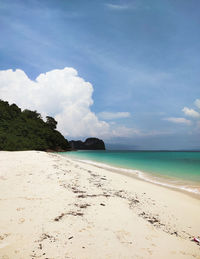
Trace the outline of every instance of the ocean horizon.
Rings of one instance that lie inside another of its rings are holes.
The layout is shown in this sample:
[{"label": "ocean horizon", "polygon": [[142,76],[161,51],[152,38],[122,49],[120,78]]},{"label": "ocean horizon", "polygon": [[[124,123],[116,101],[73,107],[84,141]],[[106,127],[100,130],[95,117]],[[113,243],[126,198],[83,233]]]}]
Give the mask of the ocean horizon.
[{"label": "ocean horizon", "polygon": [[177,151],[167,150],[106,150],[100,151],[94,150],[90,151],[86,150],[81,150],[79,151],[65,152],[61,154],[73,159],[74,159],[101,167],[126,173],[128,172],[131,175],[150,182],[172,188],[200,195],[200,152],[195,150],[193,151],[187,151],[181,150]]}]

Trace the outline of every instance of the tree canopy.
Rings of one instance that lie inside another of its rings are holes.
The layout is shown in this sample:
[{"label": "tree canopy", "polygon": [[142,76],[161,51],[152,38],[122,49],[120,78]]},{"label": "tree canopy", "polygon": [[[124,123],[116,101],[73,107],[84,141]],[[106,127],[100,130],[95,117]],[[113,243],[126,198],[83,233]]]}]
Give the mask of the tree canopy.
[{"label": "tree canopy", "polygon": [[50,125],[48,126],[51,127],[52,129],[56,129],[57,123],[57,122],[53,117],[47,116],[46,117],[47,121],[46,119],[46,124]]},{"label": "tree canopy", "polygon": [[0,150],[49,150],[47,149],[56,150],[67,150],[70,148],[68,142],[61,133],[56,130],[57,123],[55,119],[51,117],[47,116],[47,120],[48,121],[44,122],[40,114],[36,111],[25,110],[23,111],[15,104],[9,105],[9,103],[4,101],[0,100]]}]

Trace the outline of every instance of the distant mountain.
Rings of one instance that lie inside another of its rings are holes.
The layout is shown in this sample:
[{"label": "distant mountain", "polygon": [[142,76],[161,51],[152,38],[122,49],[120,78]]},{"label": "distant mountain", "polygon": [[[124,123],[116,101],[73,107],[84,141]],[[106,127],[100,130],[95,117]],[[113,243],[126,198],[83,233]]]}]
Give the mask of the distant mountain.
[{"label": "distant mountain", "polygon": [[22,111],[16,104],[9,105],[9,103],[4,101],[0,100],[0,150],[8,150],[12,151],[17,150],[39,150],[43,151],[47,150],[58,151],[66,151],[70,149],[69,143],[68,142],[61,133],[56,130],[57,123],[54,118],[47,116],[47,120],[45,123],[42,119],[40,114],[35,111],[25,110]]},{"label": "distant mountain", "polygon": [[82,140],[74,141],[75,140],[69,141],[69,143],[72,149],[79,150],[105,150],[105,145],[103,141],[103,140],[96,138],[87,138],[85,141],[85,142],[80,141]]}]

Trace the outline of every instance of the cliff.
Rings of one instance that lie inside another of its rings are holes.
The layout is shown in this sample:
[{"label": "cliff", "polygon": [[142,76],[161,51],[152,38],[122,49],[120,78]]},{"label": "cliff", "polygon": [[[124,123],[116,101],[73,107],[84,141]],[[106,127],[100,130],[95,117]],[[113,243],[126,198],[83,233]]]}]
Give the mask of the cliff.
[{"label": "cliff", "polygon": [[72,140],[73,141],[69,141],[69,143],[72,149],[77,150],[105,150],[105,145],[103,141],[103,140],[96,138],[88,138],[84,141],[86,142],[79,141],[81,140],[76,141]]}]

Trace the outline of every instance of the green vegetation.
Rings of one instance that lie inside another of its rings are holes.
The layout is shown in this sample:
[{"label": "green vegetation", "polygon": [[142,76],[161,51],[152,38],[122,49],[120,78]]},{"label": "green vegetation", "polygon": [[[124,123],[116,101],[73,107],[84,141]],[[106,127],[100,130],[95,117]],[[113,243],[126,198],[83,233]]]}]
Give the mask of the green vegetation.
[{"label": "green vegetation", "polygon": [[47,120],[45,123],[42,119],[40,114],[35,111],[26,110],[22,111],[16,104],[9,105],[9,103],[4,101],[0,100],[0,150],[7,150],[11,151],[18,150],[41,150],[43,151],[48,149],[58,151],[65,150],[69,150],[69,144],[67,140],[56,129],[55,131],[57,123],[54,118],[47,116]]}]

